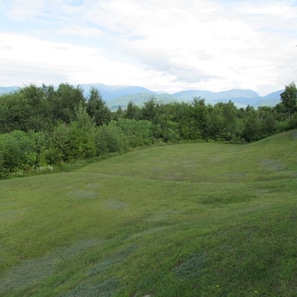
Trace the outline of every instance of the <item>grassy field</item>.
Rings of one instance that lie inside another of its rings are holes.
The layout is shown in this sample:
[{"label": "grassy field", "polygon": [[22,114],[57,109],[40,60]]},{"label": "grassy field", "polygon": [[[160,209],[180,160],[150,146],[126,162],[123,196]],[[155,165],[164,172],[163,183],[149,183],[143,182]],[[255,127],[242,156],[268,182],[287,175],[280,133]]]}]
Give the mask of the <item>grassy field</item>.
[{"label": "grassy field", "polygon": [[202,296],[206,297],[297,296],[297,149],[297,131],[293,130],[248,145],[237,145],[214,143],[195,143],[155,147],[133,152],[101,161],[70,172],[20,178],[0,181],[0,296],[97,297],[139,297],[171,296],[182,297]]}]

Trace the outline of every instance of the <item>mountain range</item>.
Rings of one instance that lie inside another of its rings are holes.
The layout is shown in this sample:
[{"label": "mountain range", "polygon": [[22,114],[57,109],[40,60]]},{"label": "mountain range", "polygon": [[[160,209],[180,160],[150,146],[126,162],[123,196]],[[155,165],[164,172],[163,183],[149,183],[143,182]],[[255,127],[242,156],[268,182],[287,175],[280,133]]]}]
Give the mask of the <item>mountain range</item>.
[{"label": "mountain range", "polygon": [[279,90],[262,97],[253,90],[245,89],[233,89],[219,92],[215,92],[204,90],[186,90],[171,94],[167,93],[156,92],[139,86],[109,86],[101,84],[87,84],[82,86],[82,87],[87,95],[92,87],[93,87],[99,90],[108,107],[112,110],[116,110],[120,106],[124,109],[130,100],[136,105],[141,106],[146,101],[153,97],[158,102],[164,103],[164,104],[172,102],[191,102],[195,97],[205,99],[206,104],[215,104],[219,102],[226,102],[231,101],[238,107],[245,107],[249,105],[256,108],[260,106],[274,106],[280,102],[280,94],[285,90]]},{"label": "mountain range", "polygon": [[[219,102],[226,102],[231,101],[238,107],[254,106],[255,108],[261,106],[274,106],[280,102],[280,94],[285,90],[279,90],[264,96],[258,95],[255,91],[247,89],[233,89],[219,92],[215,92],[204,90],[186,90],[171,94],[165,93],[155,92],[146,88],[138,86],[121,86],[98,84],[82,84],[81,86],[84,91],[85,96],[87,97],[91,88],[95,88],[99,91],[107,105],[111,110],[115,110],[120,106],[124,109],[130,101],[139,106],[151,98],[154,98],[156,101],[164,104],[172,102],[191,102],[195,97],[205,99],[206,104],[215,104]],[[20,87],[14,86],[10,87],[0,87],[0,95],[17,90]]]}]

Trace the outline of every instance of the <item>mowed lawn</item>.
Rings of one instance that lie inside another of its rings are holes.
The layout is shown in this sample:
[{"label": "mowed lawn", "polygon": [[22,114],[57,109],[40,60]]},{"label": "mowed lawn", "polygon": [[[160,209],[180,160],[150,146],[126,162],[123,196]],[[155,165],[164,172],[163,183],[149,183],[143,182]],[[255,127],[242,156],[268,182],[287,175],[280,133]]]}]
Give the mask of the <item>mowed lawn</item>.
[{"label": "mowed lawn", "polygon": [[293,130],[251,144],[239,145],[216,143],[193,143],[155,147],[135,151],[91,164],[74,171],[4,180],[0,180],[0,296],[55,296],[59,297],[168,296],[187,297],[200,296],[230,296],[235,297],[256,296],[297,297],[297,131]]}]

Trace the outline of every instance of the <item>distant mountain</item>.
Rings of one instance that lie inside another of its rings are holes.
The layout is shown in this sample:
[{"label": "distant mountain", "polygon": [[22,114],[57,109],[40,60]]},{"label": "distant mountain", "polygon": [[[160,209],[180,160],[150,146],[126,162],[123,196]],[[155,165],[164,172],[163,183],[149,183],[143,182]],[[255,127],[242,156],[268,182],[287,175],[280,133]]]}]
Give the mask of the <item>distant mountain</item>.
[{"label": "distant mountain", "polygon": [[220,92],[214,92],[203,90],[192,90],[182,91],[177,93],[171,94],[161,94],[150,92],[151,93],[144,92],[137,94],[129,95],[120,97],[107,101],[107,104],[110,109],[113,110],[119,107],[125,108],[130,100],[140,107],[145,101],[146,101],[153,97],[158,102],[166,103],[171,102],[191,102],[195,97],[205,99],[206,104],[215,104],[219,102],[225,102],[232,101],[238,108],[243,107],[244,108],[249,105],[254,107],[265,106],[274,106],[280,102],[280,94],[282,90],[272,93],[266,96],[260,96],[252,90],[231,89],[233,90],[229,90]]},{"label": "distant mountain", "polygon": [[105,102],[107,105],[112,111],[117,109],[120,105],[123,108],[125,108],[131,100],[135,105],[139,106],[142,106],[145,102],[153,98],[156,102],[166,104],[166,103],[182,101],[183,100],[178,100],[178,99],[169,94],[163,94],[143,92],[137,94],[119,97]]},{"label": "distant mountain", "polygon": [[14,86],[10,86],[12,87],[0,87],[0,95],[1,95],[12,92],[18,89],[20,87]]},{"label": "distant mountain", "polygon": [[[110,86],[102,84],[83,84],[81,85],[80,85],[84,91],[84,95],[88,98],[91,88],[95,88],[100,91],[101,94],[105,101],[106,101],[120,97],[142,93],[156,94],[152,91],[143,87],[135,86],[118,86],[116,85]],[[20,87],[14,86],[10,86],[12,87],[0,87],[0,95],[2,94],[9,93],[18,89]]]},{"label": "distant mountain", "polygon": [[143,93],[155,94],[155,92],[145,88],[137,86],[122,86],[118,85],[110,86],[102,84],[82,84],[81,87],[83,88],[85,96],[87,97],[88,96],[91,89],[92,88],[96,88],[100,93],[105,101],[107,101],[120,97],[133,95]]},{"label": "distant mountain", "polygon": [[254,103],[254,107],[265,106],[272,106],[270,107],[277,105],[280,101],[281,99],[280,94],[285,91],[284,90],[281,90],[274,92],[267,95],[263,97],[261,97],[261,100],[255,104]]},{"label": "distant mountain", "polygon": [[207,103],[214,104],[220,102],[225,102],[232,101],[240,105],[252,105],[259,101],[259,95],[255,92],[251,90],[235,89],[219,92],[204,91],[196,90],[188,91],[184,91],[173,94],[174,97],[180,98],[186,101],[191,101],[195,97],[200,97],[205,99]]},{"label": "distant mountain", "polygon": [[[283,90],[276,91],[265,96],[260,96],[252,90],[246,89],[235,89],[219,92],[213,92],[205,90],[187,90],[171,94],[165,93],[158,93],[143,87],[135,86],[105,85],[103,84],[82,84],[81,86],[84,91],[84,95],[88,98],[91,87],[97,88],[101,94],[108,107],[112,110],[116,110],[120,106],[124,109],[130,101],[139,106],[140,106],[146,101],[153,97],[157,101],[165,104],[171,102],[191,102],[195,96],[205,99],[206,104],[215,104],[219,102],[226,102],[231,101],[238,107],[245,107],[249,105],[254,107],[265,106],[274,106],[280,102],[280,95]],[[19,89],[15,86],[10,87],[0,87],[0,95]]]},{"label": "distant mountain", "polygon": [[258,98],[259,96],[257,93],[251,90],[233,89],[229,90],[220,92],[216,92],[196,90],[183,91],[173,94],[172,95],[179,98],[185,99],[189,99],[195,97],[200,97],[207,98],[207,100],[211,101],[215,101],[219,99],[223,99],[236,98],[244,97],[242,98]]}]

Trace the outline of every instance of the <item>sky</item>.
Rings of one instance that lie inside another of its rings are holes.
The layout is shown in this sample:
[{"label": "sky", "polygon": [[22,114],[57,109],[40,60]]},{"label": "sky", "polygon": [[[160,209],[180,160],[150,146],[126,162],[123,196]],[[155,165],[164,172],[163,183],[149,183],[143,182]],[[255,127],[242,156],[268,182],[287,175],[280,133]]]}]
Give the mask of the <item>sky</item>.
[{"label": "sky", "polygon": [[127,0],[0,0],[0,86],[23,86],[31,84],[40,85],[57,85],[61,83],[68,83],[74,85],[86,84],[129,85],[146,87],[152,90],[171,93],[183,90],[198,90],[221,91],[235,88],[255,90],[260,96],[282,89],[297,79],[297,0],[270,1],[266,0]]}]

